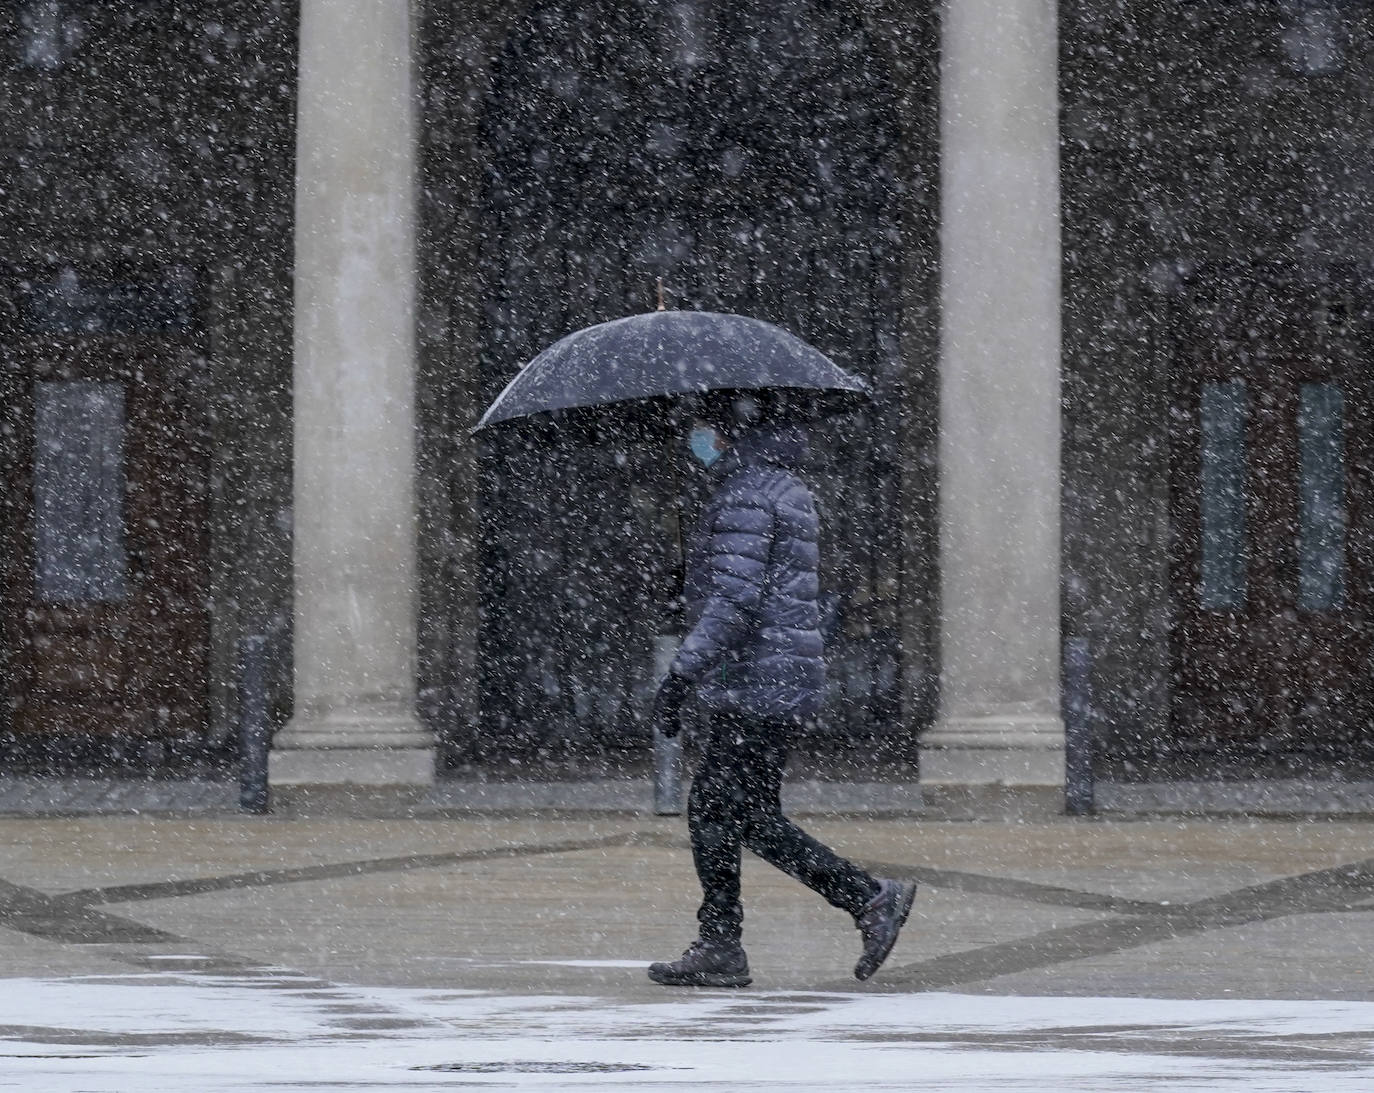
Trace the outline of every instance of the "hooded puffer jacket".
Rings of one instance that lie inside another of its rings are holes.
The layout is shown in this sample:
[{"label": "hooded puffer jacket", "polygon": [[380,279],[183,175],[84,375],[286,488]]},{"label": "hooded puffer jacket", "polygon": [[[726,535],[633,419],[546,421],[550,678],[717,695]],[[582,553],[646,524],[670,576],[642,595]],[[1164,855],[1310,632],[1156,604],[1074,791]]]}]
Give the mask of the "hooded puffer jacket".
[{"label": "hooded puffer jacket", "polygon": [[709,708],[763,717],[812,717],[819,711],[825,688],[824,644],[819,628],[819,521],[810,490],[794,471],[806,455],[807,437],[801,426],[759,427],[743,435],[721,458],[715,469],[716,486],[689,546],[685,591],[689,629],[671,671],[697,684],[698,698]]}]

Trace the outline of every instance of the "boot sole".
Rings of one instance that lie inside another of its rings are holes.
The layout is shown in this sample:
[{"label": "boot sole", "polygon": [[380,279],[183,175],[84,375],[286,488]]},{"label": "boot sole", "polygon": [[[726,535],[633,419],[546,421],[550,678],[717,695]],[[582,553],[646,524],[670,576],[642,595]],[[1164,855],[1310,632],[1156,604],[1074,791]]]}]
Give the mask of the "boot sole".
[{"label": "boot sole", "polygon": [[753,981],[748,974],[696,973],[677,975],[669,973],[657,973],[651,970],[647,973],[652,981],[661,985],[671,986],[731,988],[747,987]]},{"label": "boot sole", "polygon": [[870,978],[879,970],[890,954],[910,914],[918,887],[915,882],[910,882],[910,888],[903,888],[903,897],[899,906],[898,925],[888,945],[878,954],[873,966],[866,974],[860,974],[860,968],[856,968],[855,975],[858,980],[864,981]]}]

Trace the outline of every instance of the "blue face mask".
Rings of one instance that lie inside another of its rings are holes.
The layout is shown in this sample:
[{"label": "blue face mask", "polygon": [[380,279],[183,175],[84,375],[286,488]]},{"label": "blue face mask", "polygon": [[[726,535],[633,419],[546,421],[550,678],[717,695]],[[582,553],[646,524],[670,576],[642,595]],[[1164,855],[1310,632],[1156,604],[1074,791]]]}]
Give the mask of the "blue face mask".
[{"label": "blue face mask", "polygon": [[718,446],[718,435],[713,428],[703,425],[697,425],[692,428],[689,437],[689,446],[694,457],[704,466],[708,468],[720,457],[721,452]]}]

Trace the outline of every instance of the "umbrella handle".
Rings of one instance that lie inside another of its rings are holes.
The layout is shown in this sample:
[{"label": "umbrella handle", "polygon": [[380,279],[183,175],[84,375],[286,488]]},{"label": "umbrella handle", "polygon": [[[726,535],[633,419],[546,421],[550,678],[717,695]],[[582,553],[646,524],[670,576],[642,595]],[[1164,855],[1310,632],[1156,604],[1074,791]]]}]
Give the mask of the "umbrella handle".
[{"label": "umbrella handle", "polygon": [[[676,540],[677,551],[675,563],[672,567],[672,580],[674,587],[669,588],[670,596],[669,603],[675,605],[681,595],[686,573],[686,542],[684,523],[686,517],[679,462],[673,449],[675,442],[670,439],[666,453],[670,474],[671,504],[675,510]],[[681,618],[673,618],[674,626],[680,626]]]}]

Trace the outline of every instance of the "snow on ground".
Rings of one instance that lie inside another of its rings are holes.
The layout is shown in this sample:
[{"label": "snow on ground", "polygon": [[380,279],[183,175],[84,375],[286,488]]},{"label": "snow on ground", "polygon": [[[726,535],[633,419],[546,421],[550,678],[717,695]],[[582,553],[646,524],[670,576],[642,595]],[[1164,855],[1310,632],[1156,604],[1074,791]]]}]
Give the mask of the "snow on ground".
[{"label": "snow on ground", "polygon": [[1318,1001],[1187,1001],[1129,998],[1041,998],[940,994],[835,994],[766,992],[665,992],[661,1000],[630,1002],[595,998],[337,986],[284,971],[229,977],[177,971],[173,960],[166,969],[143,975],[6,980],[0,988],[0,1088],[36,1093],[86,1091],[316,1089],[440,1090],[481,1087],[523,1090],[612,1088],[618,1093],[676,1089],[862,1091],[876,1090],[1023,1091],[1045,1090],[1364,1091],[1374,1088],[1374,1003]]}]

